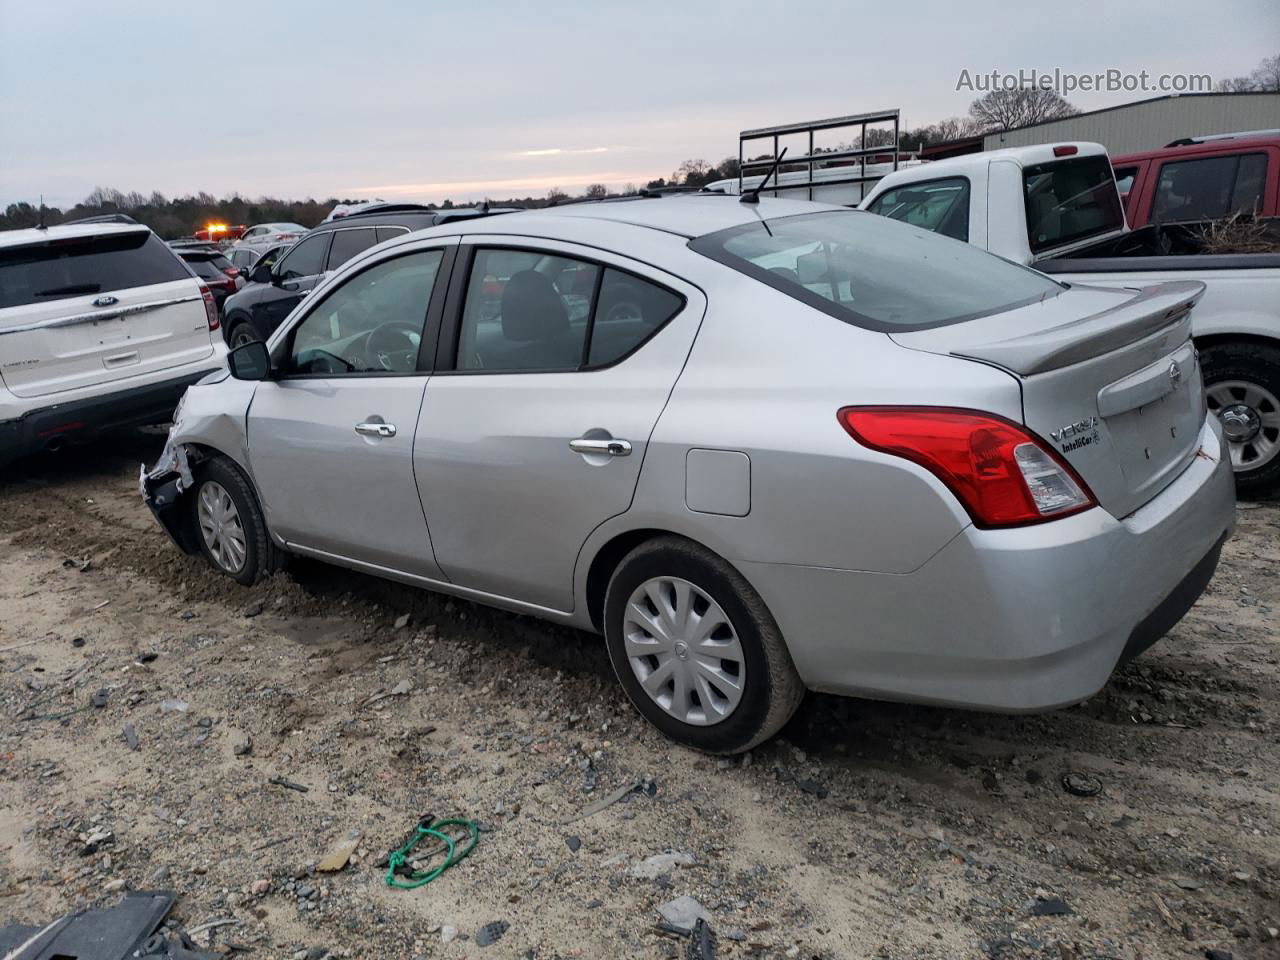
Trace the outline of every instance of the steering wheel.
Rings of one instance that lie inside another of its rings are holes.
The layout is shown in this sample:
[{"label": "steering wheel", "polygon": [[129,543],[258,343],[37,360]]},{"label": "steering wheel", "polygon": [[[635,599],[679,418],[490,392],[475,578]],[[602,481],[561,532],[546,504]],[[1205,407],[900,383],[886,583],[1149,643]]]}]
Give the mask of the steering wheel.
[{"label": "steering wheel", "polygon": [[401,322],[389,322],[374,328],[366,338],[365,351],[370,369],[397,372],[408,372],[416,367],[421,335],[420,329],[413,324]]}]

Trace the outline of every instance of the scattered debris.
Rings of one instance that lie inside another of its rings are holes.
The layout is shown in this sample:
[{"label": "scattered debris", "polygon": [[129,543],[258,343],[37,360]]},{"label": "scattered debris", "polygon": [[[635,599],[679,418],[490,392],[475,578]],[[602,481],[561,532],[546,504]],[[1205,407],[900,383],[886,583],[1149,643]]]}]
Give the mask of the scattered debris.
[{"label": "scattered debris", "polygon": [[0,649],[0,653],[3,653],[33,645],[40,642],[46,638],[37,638],[34,639],[14,644],[1,648]]},{"label": "scattered debris", "polygon": [[410,615],[406,613],[398,617],[394,622],[394,630],[400,630],[406,628],[410,622]]},{"label": "scattered debris", "polygon": [[74,637],[71,641],[73,648],[79,649],[83,648],[86,642],[85,638],[81,637]]},{"label": "scattered debris", "polygon": [[301,784],[290,781],[278,775],[270,777],[269,783],[275,785],[294,791],[304,793],[309,792],[309,787]]},{"label": "scattered debris", "polygon": [[1168,927],[1175,932],[1181,932],[1181,927],[1176,918],[1162,897],[1157,893],[1153,893],[1152,898],[1157,910]]},{"label": "scattered debris", "polygon": [[700,917],[695,923],[687,956],[688,960],[715,960],[714,937],[709,921]]},{"label": "scattered debris", "polygon": [[1067,792],[1080,797],[1091,797],[1099,795],[1102,791],[1103,787],[1101,780],[1094,775],[1073,771],[1069,771],[1063,775],[1061,780],[1063,787]]},{"label": "scattered debris", "polygon": [[1074,912],[1062,898],[1052,897],[1050,898],[1037,900],[1031,907],[1029,911],[1032,916],[1059,916],[1072,915]]},{"label": "scattered debris", "polygon": [[560,825],[566,825],[594,815],[620,801],[634,792],[643,792],[650,796],[656,794],[656,784],[651,780],[647,778],[618,789],[612,793],[590,804],[577,813],[564,818],[560,820]]},{"label": "scattered debris", "polygon": [[657,912],[669,923],[687,930],[692,929],[698,919],[710,921],[710,915],[696,899],[688,895],[684,895],[657,907]]},{"label": "scattered debris", "polygon": [[316,867],[317,872],[336,872],[342,870],[347,864],[351,856],[355,852],[359,845],[360,838],[358,833],[355,837],[348,837],[335,844]]},{"label": "scattered debris", "polygon": [[134,728],[131,724],[123,727],[122,736],[129,750],[138,750],[140,745],[138,737]]},{"label": "scattered debris", "polygon": [[260,615],[264,610],[264,604],[260,601],[254,601],[247,605],[242,612],[242,616],[247,619],[251,619]]},{"label": "scattered debris", "polygon": [[253,742],[251,736],[247,733],[241,733],[236,736],[232,744],[232,748],[234,756],[245,756],[251,753],[253,748]]},{"label": "scattered debris", "polygon": [[478,947],[487,947],[499,941],[509,928],[509,923],[502,920],[486,923],[477,931],[474,940]]},{"label": "scattered debris", "polygon": [[173,698],[165,699],[160,702],[160,708],[162,712],[179,712],[183,713],[187,712],[189,706],[187,702],[180,699]]},{"label": "scattered debris", "polygon": [[1176,876],[1171,879],[1175,885],[1182,889],[1192,891],[1200,889],[1204,887],[1204,881],[1194,878],[1183,876]]},{"label": "scattered debris", "polygon": [[414,685],[412,679],[408,678],[404,678],[397,683],[389,693],[393,696],[401,696],[406,695],[412,691]]},{"label": "scattered debris", "polygon": [[571,852],[577,852],[581,846],[581,839],[575,835],[566,836],[566,844]]},{"label": "scattered debris", "polygon": [[825,799],[829,794],[828,789],[823,785],[817,781],[805,779],[796,781],[796,786],[804,792],[815,796],[819,799]]},{"label": "scattered debris", "polygon": [[105,708],[108,702],[110,693],[109,689],[105,688],[101,688],[92,695],[90,702],[93,707],[99,709]]},{"label": "scattered debris", "polygon": [[691,866],[695,864],[693,853],[683,852],[668,852],[651,856],[643,861],[630,867],[627,872],[628,876],[637,879],[653,880],[664,874],[670,873],[676,866]]}]

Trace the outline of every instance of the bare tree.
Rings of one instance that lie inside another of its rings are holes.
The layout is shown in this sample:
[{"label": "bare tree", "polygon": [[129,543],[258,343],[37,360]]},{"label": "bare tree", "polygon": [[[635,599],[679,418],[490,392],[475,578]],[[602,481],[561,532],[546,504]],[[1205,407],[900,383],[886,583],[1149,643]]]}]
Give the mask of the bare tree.
[{"label": "bare tree", "polygon": [[1003,131],[1073,115],[1080,112],[1055,91],[1032,86],[994,90],[973,101],[969,110],[970,117],[983,128],[998,131]]},{"label": "bare tree", "polygon": [[1255,90],[1268,91],[1280,91],[1280,54],[1264,59],[1251,75]]},{"label": "bare tree", "polygon": [[700,186],[707,182],[713,169],[704,159],[688,159],[681,163],[671,178],[673,182],[681,182],[690,186]]},{"label": "bare tree", "polygon": [[623,196],[630,196],[638,194],[639,190],[636,184],[632,182],[629,182],[623,186],[622,193]]},{"label": "bare tree", "polygon": [[554,204],[562,202],[568,199],[568,195],[562,188],[554,187],[548,190],[546,197],[549,204]]},{"label": "bare tree", "polygon": [[602,199],[608,196],[608,191],[605,185],[598,183],[594,183],[587,186],[583,195],[589,199]]},{"label": "bare tree", "polygon": [[1216,87],[1219,92],[1250,92],[1256,89],[1255,83],[1251,77],[1245,76],[1241,76],[1233,78],[1228,78],[1218,81]]}]

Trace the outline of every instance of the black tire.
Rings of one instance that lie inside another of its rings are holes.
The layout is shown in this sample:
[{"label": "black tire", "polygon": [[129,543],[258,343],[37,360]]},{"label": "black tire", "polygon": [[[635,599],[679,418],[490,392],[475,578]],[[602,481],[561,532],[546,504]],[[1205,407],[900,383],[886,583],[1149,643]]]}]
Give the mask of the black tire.
[{"label": "black tire", "polygon": [[248,320],[242,319],[235,319],[228,322],[228,334],[227,338],[228,346],[233,349],[247,342],[257,341],[261,339],[256,330]]},{"label": "black tire", "polygon": [[[1206,389],[1224,381],[1239,381],[1256,385],[1269,393],[1274,398],[1280,398],[1280,347],[1246,342],[1228,342],[1211,345],[1201,350],[1201,362]],[[1253,469],[1236,469],[1235,476],[1238,491],[1245,496],[1257,496],[1276,492],[1280,487],[1280,455],[1275,455],[1265,463]]]},{"label": "black tire", "polygon": [[[263,515],[249,480],[235,463],[228,458],[219,455],[204,461],[195,469],[195,482],[187,497],[190,523],[201,552],[215,569],[246,586],[252,585],[279,568],[282,556],[270,538]],[[201,528],[199,506],[202,494],[210,484],[215,484],[227,494],[235,507],[243,534],[244,552],[242,565],[235,569],[230,568],[214,554]]]},{"label": "black tire", "polygon": [[[780,631],[762,599],[740,573],[716,554],[685,538],[665,536],[645,542],[625,557],[614,571],[605,596],[604,621],[606,645],[614,670],[628,697],[641,714],[671,739],[707,753],[726,755],[744,752],[772,737],[791,718],[803,699],[805,688],[793,664]],[[713,599],[728,616],[742,648],[746,678],[739,703],[725,719],[711,725],[688,724],[668,713],[646,693],[632,668],[625,649],[623,634],[624,611],[634,591],[647,581],[657,577],[675,577],[686,580]]]}]

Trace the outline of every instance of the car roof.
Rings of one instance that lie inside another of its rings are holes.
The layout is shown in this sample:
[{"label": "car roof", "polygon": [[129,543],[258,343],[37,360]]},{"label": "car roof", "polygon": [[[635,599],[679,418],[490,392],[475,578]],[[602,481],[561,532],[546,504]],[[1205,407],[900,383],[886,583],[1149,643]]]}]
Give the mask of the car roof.
[{"label": "car roof", "polygon": [[1241,153],[1254,151],[1267,147],[1280,147],[1280,136],[1263,132],[1251,135],[1225,136],[1188,143],[1178,143],[1152,150],[1115,156],[1112,159],[1114,165],[1150,159],[1189,156],[1205,153]]},{"label": "car roof", "polygon": [[14,247],[39,244],[60,239],[70,239],[139,233],[151,233],[150,228],[140,224],[90,223],[48,226],[47,228],[28,228],[0,231],[0,248]]},{"label": "car roof", "polygon": [[440,233],[481,233],[526,234],[531,230],[563,231],[569,221],[578,219],[604,221],[663,232],[685,238],[693,238],[736,226],[777,218],[824,211],[849,211],[848,207],[807,201],[761,197],[759,204],[744,203],[735,195],[685,194],[669,196],[578,203],[489,217],[479,216],[452,222],[439,228]]}]

